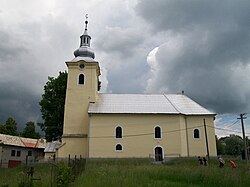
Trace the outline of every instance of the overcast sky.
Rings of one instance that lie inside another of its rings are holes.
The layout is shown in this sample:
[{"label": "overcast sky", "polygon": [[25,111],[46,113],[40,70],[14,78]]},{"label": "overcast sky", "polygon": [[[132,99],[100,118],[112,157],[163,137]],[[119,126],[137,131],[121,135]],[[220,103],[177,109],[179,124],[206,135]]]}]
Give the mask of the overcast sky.
[{"label": "overcast sky", "polygon": [[[0,123],[4,123],[8,116],[13,117],[18,123],[20,129],[30,120],[37,122],[41,121],[39,103],[44,85],[50,76],[57,76],[59,71],[66,71],[65,61],[73,59],[73,51],[79,47],[79,37],[83,33],[85,14],[89,14],[89,33],[92,37],[91,46],[95,50],[96,60],[100,62],[101,70],[102,92],[117,93],[180,93],[183,89],[186,95],[218,115],[216,121],[216,126],[240,131],[240,123],[231,126],[236,120],[238,114],[246,112],[250,114],[250,1],[244,0],[211,0],[207,1],[191,0],[104,0],[22,0],[0,0]],[[250,134],[249,121],[246,121],[246,127]],[[230,134],[230,132],[217,132],[221,134]]]}]

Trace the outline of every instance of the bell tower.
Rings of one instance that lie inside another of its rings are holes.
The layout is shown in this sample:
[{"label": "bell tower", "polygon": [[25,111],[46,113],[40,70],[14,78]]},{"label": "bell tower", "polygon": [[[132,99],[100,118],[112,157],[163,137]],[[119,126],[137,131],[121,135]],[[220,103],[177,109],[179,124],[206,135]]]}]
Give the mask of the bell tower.
[{"label": "bell tower", "polygon": [[88,133],[89,129],[88,124],[88,111],[89,103],[94,103],[98,98],[98,92],[100,88],[100,80],[99,82],[100,68],[98,62],[94,60],[95,56],[94,52],[90,47],[91,36],[88,33],[88,25],[87,16],[86,14],[85,27],[84,33],[80,37],[80,44],[79,48],[74,51],[74,59],[66,62],[68,69],[68,74],[66,94],[65,104],[64,119],[64,123],[62,141],[62,146],[58,150],[58,157],[68,157],[68,155],[75,156],[75,155],[84,157],[88,157]]}]

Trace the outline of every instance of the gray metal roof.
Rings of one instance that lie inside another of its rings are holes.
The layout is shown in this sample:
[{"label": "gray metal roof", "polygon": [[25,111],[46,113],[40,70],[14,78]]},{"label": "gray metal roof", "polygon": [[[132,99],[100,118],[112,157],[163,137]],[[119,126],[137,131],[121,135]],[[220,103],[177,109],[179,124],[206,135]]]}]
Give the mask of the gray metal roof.
[{"label": "gray metal roof", "polygon": [[172,94],[99,94],[98,101],[90,104],[88,112],[94,114],[110,113],[117,114],[174,114],[195,115],[214,115],[214,114],[198,104],[194,101],[184,95]]},{"label": "gray metal roof", "polygon": [[44,152],[56,152],[56,148],[57,150],[61,145],[62,143],[58,141],[55,141],[51,142],[47,142],[46,145]]}]

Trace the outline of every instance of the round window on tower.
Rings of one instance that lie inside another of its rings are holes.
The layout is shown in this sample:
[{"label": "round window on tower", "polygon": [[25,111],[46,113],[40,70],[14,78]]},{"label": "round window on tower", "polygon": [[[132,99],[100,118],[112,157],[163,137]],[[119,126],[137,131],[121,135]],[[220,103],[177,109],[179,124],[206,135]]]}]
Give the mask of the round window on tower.
[{"label": "round window on tower", "polygon": [[79,66],[82,70],[85,66],[84,64],[80,64]]}]

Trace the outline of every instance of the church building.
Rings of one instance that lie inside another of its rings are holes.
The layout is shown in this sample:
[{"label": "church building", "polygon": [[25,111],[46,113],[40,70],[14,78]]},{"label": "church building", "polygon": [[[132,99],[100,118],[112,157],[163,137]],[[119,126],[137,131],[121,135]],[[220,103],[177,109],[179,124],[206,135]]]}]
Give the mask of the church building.
[{"label": "church building", "polygon": [[101,73],[99,64],[95,59],[95,55],[90,46],[91,37],[88,33],[88,22],[86,19],[84,32],[80,37],[80,47],[74,53],[75,59],[66,62],[68,69],[68,75],[65,105],[64,122],[62,141],[62,145],[57,151],[57,157],[80,156],[87,158],[146,158],[150,157],[160,161],[167,157],[176,156],[186,157],[197,156],[217,156],[214,124],[215,114],[204,108],[188,97],[183,94],[121,94],[99,93],[100,87],[99,77]]}]

